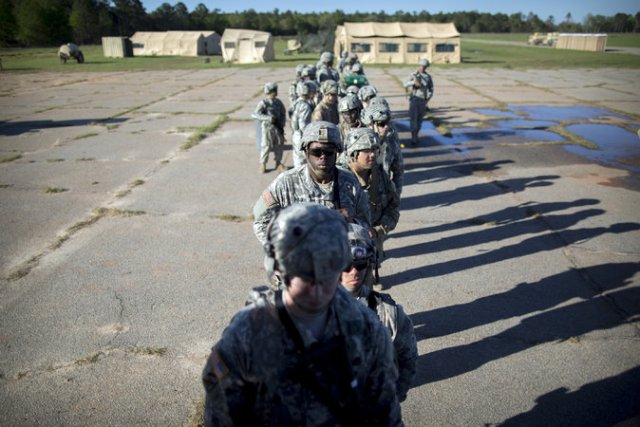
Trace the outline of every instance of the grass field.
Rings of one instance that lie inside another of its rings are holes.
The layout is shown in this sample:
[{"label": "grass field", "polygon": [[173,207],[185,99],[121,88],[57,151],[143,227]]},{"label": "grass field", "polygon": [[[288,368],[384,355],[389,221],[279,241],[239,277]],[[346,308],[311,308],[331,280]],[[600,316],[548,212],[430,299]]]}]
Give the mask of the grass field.
[{"label": "grass field", "polygon": [[[599,68],[603,67],[626,68],[640,68],[640,55],[617,53],[600,53],[544,48],[531,48],[526,46],[496,45],[481,42],[480,40],[494,40],[518,42],[526,42],[527,34],[462,34],[462,64],[433,65],[437,67],[533,68]],[[182,57],[170,56],[119,58],[104,58],[100,45],[80,46],[85,56],[85,64],[77,64],[74,60],[62,65],[58,60],[56,47],[40,48],[0,49],[4,72],[90,72],[162,70],[175,69],[206,69],[233,66],[221,62],[221,56],[201,57]],[[306,54],[284,55],[283,52],[286,48],[286,39],[277,39],[275,43],[276,61],[267,64],[271,67],[293,67],[300,63],[315,63],[320,55],[311,53]],[[621,46],[640,46],[640,35],[622,35],[609,39]],[[242,67],[259,67],[265,64],[255,64]]]}]

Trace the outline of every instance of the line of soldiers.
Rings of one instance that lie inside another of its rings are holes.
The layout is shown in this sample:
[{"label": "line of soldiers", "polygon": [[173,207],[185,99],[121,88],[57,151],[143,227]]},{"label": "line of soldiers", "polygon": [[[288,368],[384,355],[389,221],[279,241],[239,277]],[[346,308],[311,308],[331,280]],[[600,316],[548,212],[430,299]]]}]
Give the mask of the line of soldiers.
[{"label": "line of soldiers", "polygon": [[267,97],[259,103],[252,117],[261,121],[262,133],[261,172],[265,172],[268,153],[272,150],[280,173],[260,196],[254,206],[254,233],[265,249],[265,268],[272,285],[254,288],[245,308],[234,317],[210,355],[203,373],[206,392],[205,425],[277,425],[284,426],[359,425],[402,426],[399,403],[405,399],[416,371],[417,345],[411,321],[402,308],[387,294],[381,293],[378,271],[384,255],[383,242],[397,224],[404,168],[398,135],[391,121],[392,115],[387,102],[369,84],[343,92],[332,67],[333,55],[324,53],[320,59],[321,90],[318,98],[314,69],[307,67],[296,68],[302,78],[296,84],[296,98],[288,111],[293,132],[294,168],[283,172],[282,153],[286,116],[284,105],[277,98],[277,84],[267,83],[264,89]]}]

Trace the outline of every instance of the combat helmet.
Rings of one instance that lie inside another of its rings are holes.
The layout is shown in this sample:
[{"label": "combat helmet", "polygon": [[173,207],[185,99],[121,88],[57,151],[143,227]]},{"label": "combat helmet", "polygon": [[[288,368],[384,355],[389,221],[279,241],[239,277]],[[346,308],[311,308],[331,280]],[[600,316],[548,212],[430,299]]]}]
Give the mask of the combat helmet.
[{"label": "combat helmet", "polygon": [[333,80],[325,80],[321,85],[321,92],[323,95],[332,94],[338,94],[338,83]]},{"label": "combat helmet", "polygon": [[264,93],[267,94],[271,93],[272,92],[276,92],[278,91],[278,87],[277,83],[271,82],[269,82],[264,85]]},{"label": "combat helmet", "polygon": [[317,92],[317,85],[312,81],[300,81],[296,86],[296,92],[298,96],[308,96],[313,93]]},{"label": "combat helmet", "polygon": [[317,282],[325,282],[334,279],[335,275],[343,270],[351,261],[350,249],[347,237],[347,226],[346,219],[336,211],[319,204],[311,203],[296,203],[282,210],[270,223],[267,232],[267,238],[264,248],[266,253],[265,262],[265,267],[270,278],[277,269],[283,276],[301,276],[307,278],[312,278]]},{"label": "combat helmet", "polygon": [[316,71],[317,71],[315,66],[306,64],[303,68],[301,74],[302,77],[308,77],[312,80],[316,80]]},{"label": "combat helmet", "polygon": [[298,64],[295,69],[296,71],[296,77],[302,77],[302,72],[305,67],[305,64]]},{"label": "combat helmet", "polygon": [[348,133],[346,144],[346,150],[348,158],[351,159],[354,154],[362,150],[378,149],[380,144],[377,134],[370,128],[364,127],[354,129]]},{"label": "combat helmet", "polygon": [[316,121],[310,123],[304,128],[301,139],[301,150],[306,150],[306,149],[310,143],[315,142],[327,143],[335,146],[338,152],[343,152],[343,147],[340,132],[337,126],[331,122],[323,121]]},{"label": "combat helmet", "polygon": [[333,62],[334,60],[334,54],[330,52],[323,52],[320,57],[320,62],[323,64],[327,65]]},{"label": "combat helmet", "polygon": [[367,102],[371,99],[377,96],[377,90],[374,86],[370,85],[365,85],[358,90],[358,97],[361,101],[366,102]]},{"label": "combat helmet", "polygon": [[367,229],[360,225],[355,223],[348,223],[348,238],[350,249],[352,263],[366,261],[370,262],[374,259],[376,250],[375,245],[368,232]]},{"label": "combat helmet", "polygon": [[352,110],[362,110],[362,104],[356,95],[350,94],[340,99],[338,107],[338,111],[341,113],[345,113]]},{"label": "combat helmet", "polygon": [[379,97],[377,97],[372,99],[372,101],[367,108],[362,111],[361,117],[363,124],[368,126],[375,122],[389,122],[391,118],[391,113],[389,109],[381,102],[376,103],[372,102]]},{"label": "combat helmet", "polygon": [[420,66],[429,67],[430,63],[428,59],[424,58],[421,58],[418,63]]}]

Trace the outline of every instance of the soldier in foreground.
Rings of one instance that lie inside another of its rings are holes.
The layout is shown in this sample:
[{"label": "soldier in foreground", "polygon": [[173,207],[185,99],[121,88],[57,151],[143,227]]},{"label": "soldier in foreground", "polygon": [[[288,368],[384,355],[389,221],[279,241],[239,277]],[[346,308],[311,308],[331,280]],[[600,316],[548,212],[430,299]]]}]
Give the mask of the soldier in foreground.
[{"label": "soldier in foreground", "polygon": [[277,98],[278,92],[278,87],[276,83],[267,83],[264,87],[264,92],[266,97],[259,102],[251,118],[261,121],[261,133],[262,131],[259,173],[266,173],[266,166],[270,152],[274,152],[275,169],[281,172],[287,169],[281,162],[283,147],[285,141],[284,130],[286,119],[286,111],[283,103]]},{"label": "soldier in foreground", "polygon": [[411,143],[415,146],[418,142],[418,135],[421,128],[424,116],[428,109],[428,102],[433,95],[433,82],[431,77],[425,70],[429,66],[429,62],[426,58],[419,61],[419,67],[417,71],[411,75],[404,85],[408,89],[409,103],[410,128],[411,132]]},{"label": "soldier in foreground", "polygon": [[270,225],[265,246],[266,258],[265,265],[270,275],[277,271],[285,279],[285,289],[274,292],[264,292],[264,297],[237,313],[212,351],[203,372],[203,380],[206,392],[205,411],[205,426],[402,426],[399,403],[396,394],[397,373],[389,334],[371,311],[351,297],[339,284],[340,274],[350,261],[346,220],[336,212],[316,204],[296,204],[282,211]]},{"label": "soldier in foreground", "polygon": [[310,123],[305,129],[301,139],[301,148],[306,158],[306,163],[279,175],[267,188],[256,202],[253,210],[254,216],[254,232],[261,244],[266,242],[268,224],[279,210],[296,203],[305,202],[314,202],[336,210],[351,222],[356,222],[366,227],[370,224],[369,204],[367,195],[351,172],[336,166],[337,155],[342,149],[342,143],[337,126],[328,122],[319,121]]},{"label": "soldier in foreground", "polygon": [[341,284],[354,297],[364,305],[368,306],[379,318],[384,326],[388,328],[393,342],[396,363],[399,375],[396,385],[396,391],[400,402],[405,400],[416,372],[417,352],[417,345],[413,325],[410,319],[405,313],[401,305],[397,304],[388,294],[374,291],[368,286],[373,280],[373,268],[375,264],[376,253],[374,244],[365,229],[356,224],[349,224],[348,236],[351,249],[351,263],[343,272],[341,276]]}]

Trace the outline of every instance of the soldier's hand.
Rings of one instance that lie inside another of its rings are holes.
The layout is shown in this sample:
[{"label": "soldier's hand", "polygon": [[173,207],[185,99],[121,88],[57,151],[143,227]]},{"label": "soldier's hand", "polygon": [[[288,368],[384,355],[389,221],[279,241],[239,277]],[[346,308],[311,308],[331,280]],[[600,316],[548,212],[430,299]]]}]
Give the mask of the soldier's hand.
[{"label": "soldier's hand", "polygon": [[346,218],[348,222],[352,222],[352,218],[349,214],[347,210],[348,209],[340,208],[342,209],[338,209],[337,211]]}]

